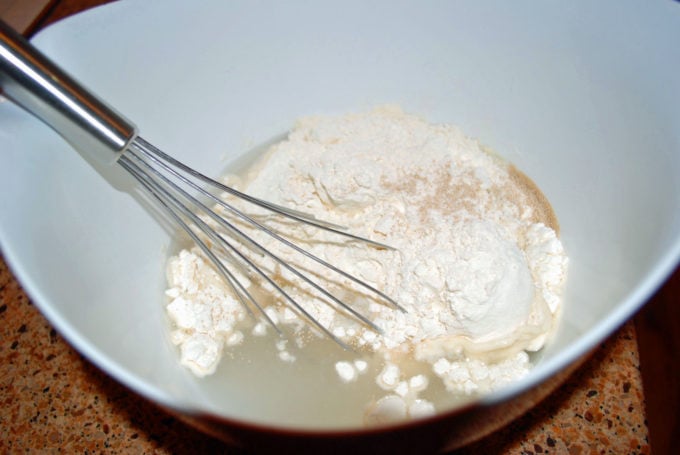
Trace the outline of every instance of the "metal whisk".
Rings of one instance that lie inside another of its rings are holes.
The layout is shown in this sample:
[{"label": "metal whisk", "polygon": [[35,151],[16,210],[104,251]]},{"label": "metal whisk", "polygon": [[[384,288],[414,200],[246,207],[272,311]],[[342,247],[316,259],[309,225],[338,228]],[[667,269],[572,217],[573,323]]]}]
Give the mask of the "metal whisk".
[{"label": "metal whisk", "polygon": [[[381,331],[373,322],[327,290],[314,276],[282,259],[238,226],[245,223],[266,234],[286,247],[349,280],[381,301],[401,310],[396,302],[379,290],[305,250],[213,193],[210,189],[226,193],[284,217],[382,248],[389,246],[347,233],[339,226],[320,221],[311,215],[288,209],[247,195],[207,177],[166,154],[140,137],[134,124],[93,95],[12,29],[0,20],[0,86],[4,95],[53,128],[73,146],[98,160],[119,164],[130,173],[167,214],[182,228],[202,251],[248,311],[253,315],[252,306],[280,333],[279,329],[237,276],[232,266],[258,275],[301,315],[317,328],[343,347],[348,347],[294,299],[261,267],[252,260],[252,252],[268,257],[314,290],[325,302],[376,331]],[[212,207],[220,207],[228,216],[222,216]]]}]

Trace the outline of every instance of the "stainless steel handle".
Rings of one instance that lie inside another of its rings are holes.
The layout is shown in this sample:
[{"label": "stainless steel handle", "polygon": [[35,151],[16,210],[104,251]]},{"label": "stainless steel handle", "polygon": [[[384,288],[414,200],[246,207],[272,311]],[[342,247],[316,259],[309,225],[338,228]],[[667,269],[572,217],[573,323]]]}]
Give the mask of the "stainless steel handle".
[{"label": "stainless steel handle", "polygon": [[99,161],[113,162],[138,134],[135,125],[87,90],[10,27],[0,20],[0,87],[4,95],[49,125],[77,149]]}]

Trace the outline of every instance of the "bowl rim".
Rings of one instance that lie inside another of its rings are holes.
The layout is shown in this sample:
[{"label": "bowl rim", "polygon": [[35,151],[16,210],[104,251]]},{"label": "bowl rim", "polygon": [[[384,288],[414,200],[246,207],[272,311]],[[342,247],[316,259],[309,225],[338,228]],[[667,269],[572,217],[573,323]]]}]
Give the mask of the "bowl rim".
[{"label": "bowl rim", "polygon": [[[49,297],[43,294],[30,273],[23,264],[19,254],[6,239],[0,225],[0,249],[11,271],[42,314],[70,345],[101,370],[136,393],[173,411],[198,416],[216,417],[234,424],[247,426],[258,431],[300,435],[335,436],[379,434],[420,426],[456,415],[478,406],[492,406],[506,401],[544,382],[559,371],[576,362],[586,353],[594,348],[628,320],[634,313],[640,309],[680,264],[680,234],[674,238],[671,246],[637,284],[604,319],[597,322],[577,340],[573,341],[553,357],[536,365],[526,377],[489,394],[479,397],[467,404],[440,412],[433,416],[420,419],[373,427],[303,428],[296,426],[277,425],[223,416],[214,416],[187,403],[183,403],[127,370],[105,353],[93,345],[51,305]],[[57,21],[42,29],[32,38],[37,47],[55,31],[94,13],[101,14],[112,8],[129,8],[134,3],[123,1],[100,5],[80,12]]]}]

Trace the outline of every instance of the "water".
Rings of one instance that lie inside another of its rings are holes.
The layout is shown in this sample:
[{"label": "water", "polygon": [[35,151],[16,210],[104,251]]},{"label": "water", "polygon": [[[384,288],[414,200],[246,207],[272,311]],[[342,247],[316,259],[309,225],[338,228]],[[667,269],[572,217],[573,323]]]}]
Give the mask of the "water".
[{"label": "water", "polygon": [[[271,330],[266,337],[249,336],[242,345],[228,351],[214,375],[199,380],[207,398],[219,409],[228,410],[238,408],[242,417],[269,423],[321,428],[354,427],[362,425],[367,404],[387,394],[376,384],[375,379],[384,366],[384,362],[379,356],[346,351],[328,339],[315,339],[302,349],[291,349],[291,353],[297,357],[293,363],[280,361],[275,344],[280,338]],[[462,399],[446,392],[440,381],[431,379],[430,385],[421,397],[437,403],[437,408],[446,409],[461,403]],[[343,383],[335,371],[335,363],[343,360],[352,362],[359,359],[368,361],[368,368],[355,382]],[[430,366],[412,362],[401,367],[411,375],[429,372]]]}]

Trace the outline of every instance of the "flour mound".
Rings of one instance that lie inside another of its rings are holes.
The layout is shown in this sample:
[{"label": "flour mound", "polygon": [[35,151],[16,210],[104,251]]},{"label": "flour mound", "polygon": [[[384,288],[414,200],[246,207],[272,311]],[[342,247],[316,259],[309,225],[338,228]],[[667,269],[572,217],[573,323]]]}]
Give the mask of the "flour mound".
[{"label": "flour mound", "polygon": [[[352,284],[265,236],[254,235],[283,259],[326,279],[328,288],[376,323],[385,332],[381,335],[338,312],[320,298],[310,298],[310,288],[297,282],[271,260],[262,265],[279,276],[284,289],[335,335],[362,350],[379,354],[390,364],[408,359],[430,365],[430,373],[440,378],[450,392],[466,394],[489,391],[524,375],[531,366],[527,353],[542,348],[554,327],[559,313],[568,261],[557,235],[553,213],[540,192],[520,173],[452,125],[432,125],[395,107],[384,107],[365,113],[334,117],[311,117],[300,120],[286,140],[276,145],[244,175],[227,177],[228,183],[253,196],[314,215],[321,219],[347,227],[351,233],[391,245],[395,250],[382,249],[359,242],[344,242],[337,235],[280,219],[256,209],[253,215],[266,218],[265,223],[286,233],[308,251],[390,295],[407,311],[398,311]],[[212,371],[205,357],[218,361],[222,346],[238,332],[238,323],[244,316],[223,284],[211,282],[209,286],[194,286],[203,279],[189,277],[186,283],[179,264],[197,259],[199,251],[185,251],[171,260],[169,313],[177,327],[176,341],[182,348],[183,363],[200,365],[200,372]],[[381,409],[396,410],[398,415],[430,414],[430,403],[420,401],[418,388],[402,396],[381,386],[391,397],[370,407],[370,421],[382,421]],[[308,324],[274,291],[266,305],[273,318],[299,335],[298,344],[304,344]],[[335,366],[342,381],[353,382],[359,376],[347,363]],[[199,306],[191,316],[182,302],[190,300]],[[273,290],[267,283],[255,284],[267,291]],[[203,351],[195,346],[207,337]]]}]

